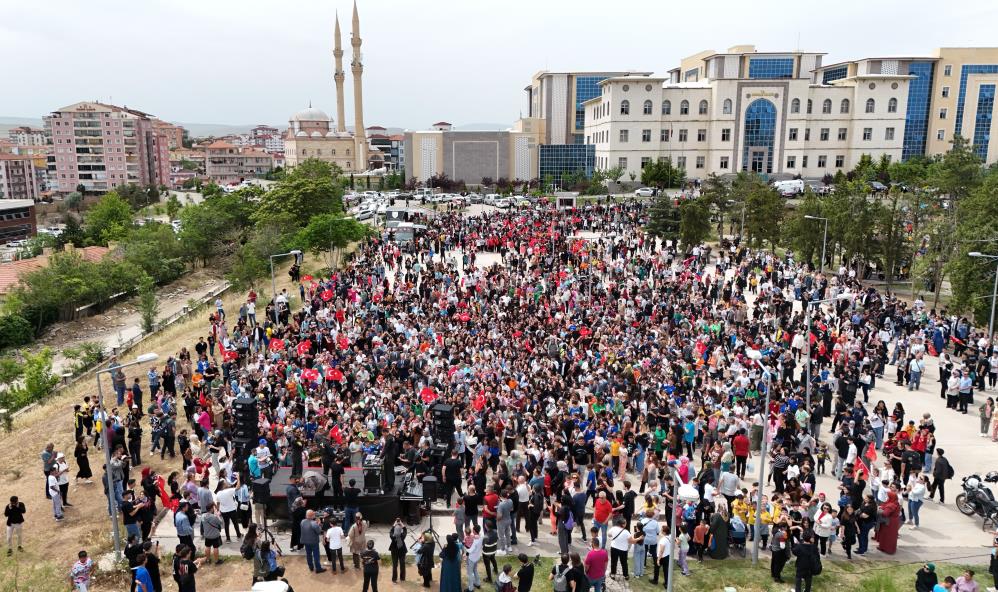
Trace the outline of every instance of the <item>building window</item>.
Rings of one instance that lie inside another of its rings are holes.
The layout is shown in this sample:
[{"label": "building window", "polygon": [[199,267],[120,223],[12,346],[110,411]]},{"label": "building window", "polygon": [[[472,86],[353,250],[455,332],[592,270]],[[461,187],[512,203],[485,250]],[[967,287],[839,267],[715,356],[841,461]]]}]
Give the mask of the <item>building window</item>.
[{"label": "building window", "polygon": [[688,115],[689,113],[689,103],[687,100],[683,100],[680,105],[680,115]]},{"label": "building window", "polygon": [[800,112],[800,101],[798,98],[794,98],[791,103],[791,110],[790,108],[791,113],[792,113],[796,114]]},{"label": "building window", "polygon": [[803,155],[801,161],[801,168],[807,168],[808,164],[808,155]]},{"label": "building window", "polygon": [[642,131],[642,142],[650,142],[651,140],[651,130],[649,129],[645,129],[643,130]]},{"label": "building window", "polygon": [[945,85],[942,89],[941,94],[943,98],[948,98],[950,93],[950,87]]},{"label": "building window", "polygon": [[699,115],[706,115],[708,112],[708,101],[704,100],[699,101],[698,111]]},{"label": "building window", "polygon": [[723,142],[727,142],[731,140],[731,129],[729,128],[724,128],[722,129],[721,140]]},{"label": "building window", "polygon": [[793,78],[794,64],[794,58],[751,58],[749,61],[749,79],[786,79]]},{"label": "building window", "polygon": [[804,140],[805,142],[810,141],[810,128],[805,128],[804,133]]},{"label": "building window", "polygon": [[796,167],[796,157],[794,156],[788,156],[787,159],[786,164],[786,168],[791,169],[797,168]]},{"label": "building window", "polygon": [[865,113],[875,113],[875,100],[872,98],[868,98],[865,104]]},{"label": "building window", "polygon": [[618,166],[622,169],[626,170],[628,165],[628,161],[627,157],[619,157],[618,160]]},{"label": "building window", "polygon": [[686,170],[686,160],[687,160],[685,156],[681,156],[677,158],[677,166],[682,169]]},{"label": "building window", "polygon": [[830,99],[826,99],[823,101],[822,112],[824,114],[831,114],[832,102]]},{"label": "building window", "polygon": [[836,168],[842,168],[844,165],[844,155],[837,155],[835,160],[835,164]]},{"label": "building window", "polygon": [[729,157],[725,156],[721,156],[720,159],[719,168],[724,169],[728,169],[729,167]]},{"label": "building window", "polygon": [[662,102],[662,115],[671,115],[671,102],[668,100],[666,100]]},{"label": "building window", "polygon": [[643,169],[652,162],[650,157],[642,157],[641,160],[640,167]]},{"label": "building window", "polygon": [[679,136],[678,141],[681,142],[686,142],[687,140],[687,130],[685,129],[680,129],[679,132]]},{"label": "building window", "polygon": [[791,141],[796,141],[798,138],[798,128],[790,128],[789,130],[789,134],[788,139]]},{"label": "building window", "polygon": [[863,129],[863,140],[866,141],[870,141],[872,138],[872,128],[868,127]]},{"label": "building window", "polygon": [[818,168],[826,168],[827,164],[827,159],[826,155],[819,155],[817,164]]},{"label": "building window", "polygon": [[669,130],[667,129],[661,129],[660,132],[660,140],[663,142],[668,142],[669,140]]},{"label": "building window", "polygon": [[722,112],[724,114],[731,114],[732,112],[732,101],[729,99],[725,99],[723,103]]},{"label": "building window", "polygon": [[820,141],[827,141],[829,138],[829,128],[821,128],[819,137]]},{"label": "building window", "polygon": [[942,107],[939,111],[939,119],[946,119],[947,115],[947,109]]},{"label": "building window", "polygon": [[937,131],[937,140],[944,140],[945,136],[945,132],[942,128]]},{"label": "building window", "polygon": [[620,114],[623,115],[629,115],[629,101],[627,100],[623,100],[620,105]]},{"label": "building window", "polygon": [[628,142],[629,138],[629,130],[623,129],[619,131],[619,142],[624,143]]},{"label": "building window", "polygon": [[695,163],[695,167],[698,169],[703,169],[705,166],[705,157],[703,156],[697,156],[696,159]]},{"label": "building window", "polygon": [[952,66],[950,65],[945,65],[944,68],[944,76],[951,76],[952,70]]},{"label": "building window", "polygon": [[894,140],[895,134],[895,128],[893,127],[889,127],[885,129],[885,140],[890,141]]},{"label": "building window", "polygon": [[850,111],[850,103],[848,99],[843,99],[840,103],[840,114],[848,114]]},{"label": "building window", "polygon": [[698,129],[697,134],[697,140],[698,142],[702,142],[706,141],[707,131],[706,129]]},{"label": "building window", "polygon": [[839,127],[837,136],[839,141],[845,141],[847,138],[847,128],[840,128]]},{"label": "building window", "polygon": [[651,115],[652,113],[652,101],[648,100],[646,100],[643,104],[643,114],[646,115]]},{"label": "building window", "polygon": [[897,111],[897,107],[898,103],[896,98],[891,98],[888,103],[888,113],[896,113]]},{"label": "building window", "polygon": [[808,114],[812,114],[812,108],[813,104],[811,99],[807,99],[806,109],[806,113]]}]

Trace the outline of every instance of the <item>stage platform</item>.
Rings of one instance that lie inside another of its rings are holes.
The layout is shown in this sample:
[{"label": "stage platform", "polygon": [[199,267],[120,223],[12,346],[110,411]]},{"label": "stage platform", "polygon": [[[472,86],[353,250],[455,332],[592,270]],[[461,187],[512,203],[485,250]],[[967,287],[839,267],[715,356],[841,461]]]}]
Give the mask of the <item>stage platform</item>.
[{"label": "stage platform", "polygon": [[[397,478],[393,489],[380,494],[361,493],[359,497],[359,511],[373,524],[390,524],[399,516],[405,517],[401,492],[401,480]],[[267,509],[268,515],[280,519],[289,519],[286,489],[290,483],[291,467],[279,467],[270,483],[270,502]],[[327,485],[323,491],[315,495],[303,495],[307,502],[307,508],[318,509],[330,506],[340,506],[340,500],[334,500],[331,487]],[[322,472],[322,467],[305,467],[305,471],[313,471]]]}]

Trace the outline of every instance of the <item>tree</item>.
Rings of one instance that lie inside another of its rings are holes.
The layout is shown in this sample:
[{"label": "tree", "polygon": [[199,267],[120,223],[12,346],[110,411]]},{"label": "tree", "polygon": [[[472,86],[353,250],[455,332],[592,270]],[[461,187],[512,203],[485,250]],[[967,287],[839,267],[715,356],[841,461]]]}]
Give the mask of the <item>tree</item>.
[{"label": "tree", "polygon": [[820,259],[823,233],[823,225],[822,221],[809,220],[805,216],[822,216],[822,205],[817,196],[807,186],[802,200],[798,205],[788,216],[782,230],[784,243],[798,256],[799,260],[809,263],[815,268],[820,267],[814,264],[815,259]]},{"label": "tree", "polygon": [[102,196],[99,202],[90,208],[85,219],[86,225],[86,233],[91,244],[107,245],[109,241],[117,241],[124,237],[132,225],[132,210],[127,201],[114,191],[110,191]]},{"label": "tree", "polygon": [[331,269],[333,268],[332,254],[334,250],[347,247],[350,243],[362,240],[370,231],[370,227],[352,219],[333,214],[325,214],[313,218],[305,228],[299,231],[294,240],[295,244],[317,255],[328,251],[330,258],[328,262]]},{"label": "tree", "polygon": [[166,211],[168,216],[170,220],[175,220],[177,215],[181,209],[182,205],[176,195],[176,194],[171,193],[166,203]]},{"label": "tree", "polygon": [[985,258],[972,258],[966,253],[976,251],[992,255],[998,254],[998,241],[993,240],[998,236],[998,172],[992,170],[984,179],[982,185],[966,197],[961,204],[961,211],[956,233],[957,243],[963,248],[945,267],[949,274],[953,294],[952,305],[957,311],[971,311],[976,321],[986,324],[990,316],[991,302],[996,261]]},{"label": "tree", "polygon": [[214,257],[231,255],[237,250],[237,246],[245,240],[247,230],[252,223],[251,219],[256,201],[262,193],[262,188],[252,187],[229,193],[223,193],[209,197],[200,203],[186,206],[180,211],[181,227],[178,236],[185,250],[186,258],[190,261],[205,264]]},{"label": "tree", "polygon": [[784,212],[784,203],[782,198],[773,188],[768,186],[760,180],[752,189],[745,200],[745,228],[750,246],[761,247],[768,241],[771,249],[775,249],[780,236],[781,223]]},{"label": "tree", "polygon": [[122,258],[153,278],[156,283],[165,283],[173,281],[180,277],[185,269],[185,247],[170,225],[159,223],[151,223],[136,228],[120,242]]},{"label": "tree", "polygon": [[664,241],[669,240],[676,242],[679,238],[680,223],[678,210],[674,207],[672,199],[668,196],[663,194],[656,198],[649,211],[649,218],[646,227],[648,234]]},{"label": "tree", "polygon": [[133,182],[125,185],[118,187],[116,191],[119,196],[128,203],[133,210],[137,210],[147,204],[149,196],[147,192],[143,188]]},{"label": "tree", "polygon": [[494,182],[493,178],[486,176],[481,179],[481,184],[483,188],[487,190],[489,188],[494,184]]},{"label": "tree", "polygon": [[29,321],[19,314],[5,314],[0,317],[0,348],[4,349],[26,345],[34,340],[35,336],[35,332],[33,327]]},{"label": "tree", "polygon": [[729,212],[733,204],[731,201],[731,190],[728,184],[715,174],[711,173],[705,180],[701,187],[701,199],[704,199],[708,205],[718,212],[718,221],[717,228],[719,237],[723,235],[724,215]]},{"label": "tree", "polygon": [[681,244],[688,248],[698,245],[709,237],[711,228],[710,217],[710,203],[702,198],[687,200],[679,205],[680,217],[679,237]]},{"label": "tree", "polygon": [[83,201],[83,194],[79,192],[72,192],[66,196],[65,201],[67,207],[78,212]]},{"label": "tree", "polygon": [[77,247],[83,247],[86,243],[87,235],[77,219],[74,215],[68,213],[63,216],[63,223],[65,227],[63,231],[57,238],[56,246],[60,248],[67,244],[71,244]]},{"label": "tree", "polygon": [[141,318],[143,331],[147,333],[151,332],[155,327],[159,306],[155,290],[155,282],[151,276],[147,275],[143,275],[139,281],[138,294],[139,292],[138,307]]},{"label": "tree", "polygon": [[337,169],[323,162],[310,159],[292,169],[285,178],[277,183],[260,197],[258,206],[253,215],[254,220],[258,222],[270,218],[290,216],[299,227],[304,227],[311,217],[319,214],[340,212],[343,210],[342,203],[343,187]]}]

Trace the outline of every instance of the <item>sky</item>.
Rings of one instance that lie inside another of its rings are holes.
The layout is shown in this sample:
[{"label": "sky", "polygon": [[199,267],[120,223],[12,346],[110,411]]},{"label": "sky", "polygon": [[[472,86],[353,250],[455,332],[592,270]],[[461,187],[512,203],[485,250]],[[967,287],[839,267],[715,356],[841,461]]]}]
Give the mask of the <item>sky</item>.
[{"label": "sky", "polygon": [[[825,63],[874,56],[929,55],[938,47],[997,45],[998,2],[983,0],[837,0],[713,0],[694,2],[651,0],[357,0],[361,24],[365,125],[423,129],[442,119],[458,125],[481,123],[510,125],[527,109],[524,88],[538,70],[646,70],[661,74],[678,65],[680,59],[704,49],[723,50],[737,44],[753,44],[761,51],[826,51]],[[0,54],[5,56],[0,94],[0,116],[40,117],[53,110],[83,100],[102,100],[146,111],[168,121],[241,125],[261,123],[285,125],[290,115],[311,103],[336,117],[332,54],[334,15],[339,12],[345,52],[347,123],[353,123],[349,38],[352,6],[350,0],[47,0],[34,2],[0,0]]]}]

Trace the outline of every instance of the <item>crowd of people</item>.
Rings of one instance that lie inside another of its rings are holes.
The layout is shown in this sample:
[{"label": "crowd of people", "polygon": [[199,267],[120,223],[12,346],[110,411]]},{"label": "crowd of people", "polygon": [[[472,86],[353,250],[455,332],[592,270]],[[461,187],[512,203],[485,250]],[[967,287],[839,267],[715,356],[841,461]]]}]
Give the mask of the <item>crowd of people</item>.
[{"label": "crowd of people", "polygon": [[[147,566],[157,551],[146,547],[160,506],[170,510],[183,548],[175,554],[174,576],[191,584],[201,562],[217,562],[222,538],[234,533],[259,580],[284,578],[247,482],[286,465],[296,477],[312,465],[329,477],[329,497],[347,514],[343,521],[316,518],[303,497],[288,500],[294,534],[291,547],[305,549],[309,570],[322,573],[321,547],[333,572],[342,571],[344,546],[376,591],[376,553],[343,472],[371,452],[382,456],[388,476],[399,466],[416,477],[437,476],[456,525],[437,555],[433,541],[423,541],[415,564],[428,586],[430,569],[440,559],[442,588],[456,592],[480,584],[479,563],[501,592],[529,590],[534,571],[524,552],[547,530],[558,541],[560,561],[549,576],[556,591],[599,592],[607,575],[665,581],[673,553],[678,574],[689,574],[689,560],[722,560],[758,538],[770,555],[772,579],[782,581],[785,566],[794,555],[798,590],[807,590],[827,554],[866,555],[873,537],[881,553],[894,554],[902,525],[920,526],[920,506],[938,493],[940,504],[955,473],[936,435],[934,418],[878,398],[877,384],[894,365],[897,383],[920,390],[927,360],[939,355],[940,393],[954,412],[968,413],[976,394],[995,386],[998,356],[988,336],[967,322],[861,285],[848,266],[823,274],[796,260],[730,243],[681,251],[644,233],[649,205],[630,201],[586,205],[567,212],[541,208],[467,216],[451,211],[425,221],[427,232],[404,244],[386,235],[363,242],[343,268],[317,278],[292,270],[297,290],[284,290],[258,312],[256,292],[233,312],[217,302],[206,337],[131,382],[112,360],[116,406],[101,410],[92,398],[76,408],[78,479],[90,480],[87,446],[101,446],[105,430],[114,455],[107,472],[101,471],[109,506],[116,504],[135,547],[133,567]],[[234,400],[255,398],[259,415],[257,439],[242,450],[234,444]],[[66,502],[64,455],[47,448],[42,458],[57,520]],[[162,458],[180,456],[180,467],[164,478],[142,464],[143,445]],[[454,433],[433,433],[429,409],[440,402],[454,407]],[[998,435],[998,417],[990,397],[980,407],[982,437]],[[770,469],[763,484],[752,477],[765,445]],[[405,534],[387,550],[404,567]],[[441,440],[449,446],[446,461],[435,459],[430,450]],[[499,567],[495,557],[516,554],[519,564]],[[818,487],[820,475],[834,476],[835,488]],[[687,495],[673,496],[678,480]],[[202,549],[193,540],[199,527]]]}]

